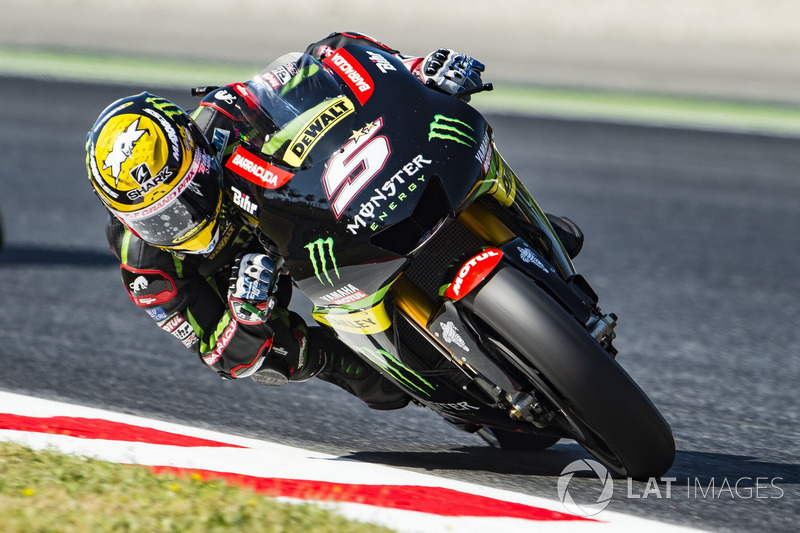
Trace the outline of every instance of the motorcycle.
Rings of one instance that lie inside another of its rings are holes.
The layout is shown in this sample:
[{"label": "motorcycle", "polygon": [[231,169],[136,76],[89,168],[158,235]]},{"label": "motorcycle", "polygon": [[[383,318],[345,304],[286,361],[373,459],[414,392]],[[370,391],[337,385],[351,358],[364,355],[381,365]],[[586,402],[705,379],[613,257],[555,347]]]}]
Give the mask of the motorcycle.
[{"label": "motorcycle", "polygon": [[542,209],[495,147],[492,129],[483,116],[466,102],[423,86],[396,57],[372,48],[345,45],[321,61],[302,54],[283,56],[239,89],[246,97],[247,126],[237,132],[242,142],[227,163],[250,169],[254,177],[236,186],[262,231],[275,243],[296,286],[314,303],[313,319],[329,327],[361,357],[422,404],[456,425],[507,449],[542,450],[564,438],[573,439],[614,472],[637,479],[664,475],[674,460],[675,446],[669,425],[642,390],[615,360],[615,315],[601,312],[596,293],[575,268]]}]

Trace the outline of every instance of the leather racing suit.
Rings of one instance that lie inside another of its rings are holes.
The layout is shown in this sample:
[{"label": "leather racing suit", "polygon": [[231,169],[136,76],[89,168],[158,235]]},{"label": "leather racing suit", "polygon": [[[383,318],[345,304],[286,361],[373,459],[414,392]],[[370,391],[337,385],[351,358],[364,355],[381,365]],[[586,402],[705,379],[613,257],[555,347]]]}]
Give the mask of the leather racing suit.
[{"label": "leather racing suit", "polygon": [[[224,166],[240,142],[238,137],[246,85],[239,83],[211,90],[190,115],[216,149],[224,170],[223,185],[227,197],[221,216],[219,242],[212,252],[204,255],[183,254],[155,247],[144,242],[111,215],[107,228],[107,237],[114,252],[120,260],[122,280],[133,302],[147,312],[161,329],[175,337],[224,379],[250,377],[264,384],[274,385],[292,381],[304,381],[314,376],[337,385],[360,398],[374,409],[393,409],[405,406],[411,398],[364,362],[324,326],[309,327],[299,315],[288,309],[292,288],[290,276],[283,273],[278,281],[274,307],[267,322],[255,324],[238,321],[228,306],[227,293],[236,259],[248,253],[263,253],[273,245],[256,229],[257,215],[252,183]],[[321,59],[345,44],[358,44],[377,48],[400,57],[410,70],[418,67],[423,59],[399,56],[398,52],[364,35],[353,33],[333,33],[324,39],[308,46],[305,53]]]}]

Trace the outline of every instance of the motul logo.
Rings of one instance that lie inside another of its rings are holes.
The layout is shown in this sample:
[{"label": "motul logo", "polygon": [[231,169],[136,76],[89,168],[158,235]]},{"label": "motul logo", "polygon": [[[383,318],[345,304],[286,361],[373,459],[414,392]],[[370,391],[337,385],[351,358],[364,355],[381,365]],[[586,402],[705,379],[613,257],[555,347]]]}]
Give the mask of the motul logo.
[{"label": "motul logo", "polygon": [[162,329],[170,333],[174,332],[184,321],[182,317],[178,314],[173,317],[161,326]]},{"label": "motul logo", "polygon": [[499,262],[504,254],[500,249],[490,248],[471,258],[462,266],[452,283],[445,292],[444,295],[449,298],[454,300],[458,300],[467,294],[483,281]]}]

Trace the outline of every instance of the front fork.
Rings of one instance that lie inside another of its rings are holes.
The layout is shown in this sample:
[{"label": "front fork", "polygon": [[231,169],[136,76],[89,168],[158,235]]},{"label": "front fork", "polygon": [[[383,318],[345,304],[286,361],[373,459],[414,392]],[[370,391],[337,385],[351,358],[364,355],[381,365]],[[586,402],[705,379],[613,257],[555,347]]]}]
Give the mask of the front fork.
[{"label": "front fork", "polygon": [[[448,355],[452,361],[473,378],[473,392],[484,398],[487,403],[507,409],[510,419],[529,422],[540,428],[547,427],[555,415],[546,400],[541,401],[537,391],[524,390],[484,353],[488,350],[506,360],[511,360],[518,369],[528,366],[501,343],[480,336],[479,332],[458,309],[455,301],[444,299],[444,303],[432,301],[402,274],[392,286],[397,308]],[[617,353],[611,344],[615,336],[616,316],[612,314],[603,314],[597,306],[597,296],[582,276],[576,274],[566,253],[558,254],[559,249],[564,252],[557,239],[553,239],[559,246],[556,255],[559,268],[554,267],[543,255],[517,236],[485,207],[476,202],[459,215],[459,221],[490,245],[495,246],[465,262],[462,271],[472,262],[473,267],[479,265],[475,258],[488,256],[485,252],[494,249],[501,255],[502,259],[526,274],[542,287],[582,324],[593,337],[613,356]],[[539,222],[542,233],[553,234],[545,215],[532,207],[530,212]],[[466,285],[462,297],[479,286],[481,280],[491,274],[499,262],[494,262],[474,285]]]},{"label": "front fork", "polygon": [[485,207],[476,201],[459,215],[459,221],[488,244],[507,252],[503,255],[546,290],[562,304],[613,357],[617,354],[611,343],[616,336],[617,316],[613,313],[605,314],[597,307],[598,297],[583,277],[575,272],[571,261],[558,240],[547,218],[521,183],[517,179],[516,191],[513,208],[517,209],[531,223],[538,227],[541,233],[550,237],[550,256],[549,260],[517,236]]}]

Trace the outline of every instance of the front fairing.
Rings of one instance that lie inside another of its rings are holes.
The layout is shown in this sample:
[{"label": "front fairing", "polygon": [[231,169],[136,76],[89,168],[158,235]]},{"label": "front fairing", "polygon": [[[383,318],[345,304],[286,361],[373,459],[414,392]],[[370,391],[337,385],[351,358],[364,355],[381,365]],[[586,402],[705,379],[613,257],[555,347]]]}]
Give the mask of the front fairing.
[{"label": "front fairing", "polygon": [[241,112],[248,124],[246,139],[252,149],[258,152],[260,156],[289,168],[306,168],[326,159],[338,147],[340,139],[335,136],[321,135],[313,150],[298,142],[291,142],[306,124],[323,109],[331,108],[330,117],[324,117],[325,121],[333,118],[347,128],[352,123],[354,107],[345,102],[337,106],[332,104],[342,100],[342,89],[332,73],[318,60],[306,54],[292,53],[279,57],[247,83],[248,97],[239,105],[248,107]]},{"label": "front fairing", "polygon": [[[490,128],[479,113],[460,100],[424,87],[396,57],[370,48],[349,45],[322,62],[303,55],[283,59],[269,67],[248,85],[253,95],[253,105],[263,112],[251,114],[248,150],[291,177],[277,185],[265,187],[259,200],[258,225],[277,245],[297,285],[315,304],[314,318],[334,328],[341,340],[419,399],[453,416],[465,409],[496,417],[498,426],[509,422],[507,413],[463,402],[464,390],[446,375],[421,375],[403,361],[406,355],[397,343],[397,338],[412,339],[408,329],[427,327],[423,320],[416,324],[401,311],[402,286],[426,256],[440,256],[430,274],[443,282],[448,262],[456,261],[464,246],[444,241],[450,228],[460,225],[455,220],[490,194],[526,228],[554,253],[544,257],[560,265],[560,274],[568,275],[571,267],[545,217],[523,185],[494,148]],[[444,349],[428,349],[430,368],[438,368]],[[443,327],[454,325],[456,316],[441,315]],[[474,363],[489,376],[491,371]]]},{"label": "front fairing", "polygon": [[[416,242],[409,242],[400,247],[389,246],[396,239],[375,237],[390,228],[402,227],[402,235],[420,241],[429,229],[422,226],[445,219],[466,199],[483,173],[477,154],[489,133],[482,115],[463,102],[425,87],[393,56],[366,47],[348,46],[321,62],[303,54],[291,62],[269,67],[248,84],[263,112],[275,124],[271,130],[253,120],[251,126],[256,133],[250,148],[266,161],[293,175],[291,179],[278,188],[267,188],[260,199],[259,226],[277,244],[300,288],[318,305],[329,305],[344,293],[373,295],[386,286],[408,261]],[[430,188],[436,188],[436,204],[425,209],[434,212],[423,222],[416,220],[418,204]]]}]

